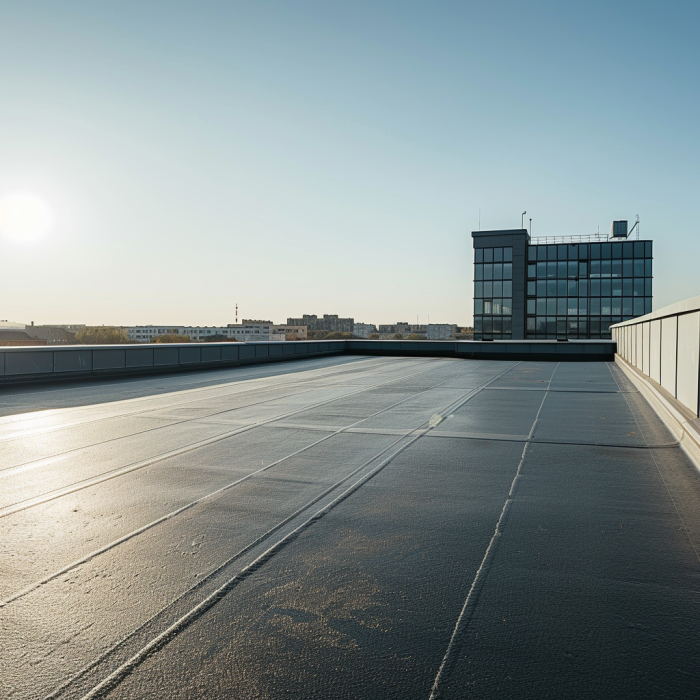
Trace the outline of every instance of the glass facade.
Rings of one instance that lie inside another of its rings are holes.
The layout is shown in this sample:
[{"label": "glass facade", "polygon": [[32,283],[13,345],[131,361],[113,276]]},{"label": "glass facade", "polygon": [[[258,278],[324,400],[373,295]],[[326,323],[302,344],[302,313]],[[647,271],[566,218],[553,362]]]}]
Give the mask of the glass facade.
[{"label": "glass facade", "polygon": [[512,247],[495,247],[475,250],[474,284],[475,288],[474,298],[475,334],[483,334],[483,337],[504,338],[510,339],[512,335],[512,286],[513,268]]},{"label": "glass facade", "polygon": [[[524,337],[528,339],[589,338],[611,338],[609,326],[652,311],[652,241],[625,241],[527,245]],[[474,323],[476,339],[504,339],[513,337],[512,317],[512,247],[484,248],[474,249]]]}]

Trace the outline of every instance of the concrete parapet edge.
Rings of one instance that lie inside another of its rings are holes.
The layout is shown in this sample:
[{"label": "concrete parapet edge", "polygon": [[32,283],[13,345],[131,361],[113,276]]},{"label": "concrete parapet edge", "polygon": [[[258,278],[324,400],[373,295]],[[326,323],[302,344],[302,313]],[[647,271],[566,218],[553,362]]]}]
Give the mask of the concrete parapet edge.
[{"label": "concrete parapet edge", "polygon": [[616,345],[609,340],[560,343],[549,341],[465,341],[443,340],[438,341],[376,340],[352,340],[240,343],[182,344],[148,344],[105,346],[53,346],[0,348],[0,385],[35,382],[80,380],[84,379],[210,369],[322,356],[341,353],[374,356],[441,357],[465,359],[554,361],[612,361]]},{"label": "concrete parapet edge", "polygon": [[687,408],[653,380],[639,371],[617,353],[614,358],[616,364],[644,397],[664,423],[678,440],[681,446],[698,470],[700,470],[700,418],[695,417]]}]

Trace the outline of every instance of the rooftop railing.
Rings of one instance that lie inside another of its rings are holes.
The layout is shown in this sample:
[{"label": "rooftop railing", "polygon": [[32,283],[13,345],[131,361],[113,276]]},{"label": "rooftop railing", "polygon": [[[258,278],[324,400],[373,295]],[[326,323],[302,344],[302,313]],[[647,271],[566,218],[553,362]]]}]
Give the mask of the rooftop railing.
[{"label": "rooftop railing", "polygon": [[603,242],[610,240],[609,235],[598,233],[592,234],[561,236],[534,237],[530,239],[530,245],[558,244],[565,243],[569,243],[574,244],[578,243]]}]

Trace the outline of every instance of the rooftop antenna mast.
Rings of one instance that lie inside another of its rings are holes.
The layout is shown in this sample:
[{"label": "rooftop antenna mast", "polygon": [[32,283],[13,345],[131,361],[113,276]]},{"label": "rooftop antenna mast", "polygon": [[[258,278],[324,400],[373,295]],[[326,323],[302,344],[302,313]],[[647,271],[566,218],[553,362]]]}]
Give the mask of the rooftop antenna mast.
[{"label": "rooftop antenna mast", "polygon": [[238,324],[238,305],[236,302],[235,309],[235,323]]},{"label": "rooftop antenna mast", "polygon": [[636,240],[639,240],[639,215],[636,215],[635,223],[632,228],[629,232],[627,237],[629,237],[636,227],[637,230],[636,235]]}]

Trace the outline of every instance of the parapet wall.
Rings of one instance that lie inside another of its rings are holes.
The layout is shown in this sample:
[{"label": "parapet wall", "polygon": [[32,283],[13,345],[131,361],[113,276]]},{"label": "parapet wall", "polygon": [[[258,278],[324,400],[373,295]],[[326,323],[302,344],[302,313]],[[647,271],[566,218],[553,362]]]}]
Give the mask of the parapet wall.
[{"label": "parapet wall", "polygon": [[152,344],[101,346],[72,346],[8,347],[0,348],[0,384],[167,372],[223,367],[289,360],[343,353],[365,355],[444,357],[471,359],[550,360],[600,361],[613,359],[616,345],[611,341],[585,341],[560,343],[551,341],[406,341],[341,340],[335,341],[181,344]]},{"label": "parapet wall", "polygon": [[611,327],[612,337],[617,343],[617,354],[630,365],[663,389],[696,417],[700,414],[700,394],[699,389],[700,367],[700,295]]}]

